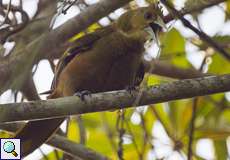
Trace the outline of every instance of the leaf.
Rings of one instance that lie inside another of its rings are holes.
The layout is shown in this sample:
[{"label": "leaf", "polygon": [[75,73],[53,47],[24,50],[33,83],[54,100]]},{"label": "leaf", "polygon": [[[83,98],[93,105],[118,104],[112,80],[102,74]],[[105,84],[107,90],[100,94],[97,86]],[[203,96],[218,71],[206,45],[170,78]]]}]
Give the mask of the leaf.
[{"label": "leaf", "polygon": [[230,17],[230,1],[227,1],[226,4],[226,22]]},{"label": "leaf", "polygon": [[[42,158],[42,160],[48,160],[46,159],[51,160],[55,159],[53,160],[57,159],[57,157],[55,151],[52,151],[52,152],[47,155],[46,154],[47,158],[43,157],[45,158]],[[63,152],[59,151],[57,151],[58,155],[58,157],[62,157],[63,156]]]},{"label": "leaf", "polygon": [[185,51],[185,40],[183,36],[181,35],[179,31],[178,31],[174,28],[170,30],[166,35],[161,38],[162,44],[163,44],[162,55],[167,55],[180,53],[184,53]]},{"label": "leaf", "polygon": [[8,138],[12,137],[12,135],[5,131],[0,131],[0,138]]},{"label": "leaf", "polygon": [[219,54],[214,54],[216,55],[212,56],[212,62],[209,66],[209,72],[211,73],[220,74],[224,74],[229,73],[230,69],[230,64],[228,60]]},{"label": "leaf", "polygon": [[147,131],[149,134],[152,134],[152,131],[153,125],[156,120],[156,118],[154,117],[152,112],[150,108],[152,106],[148,107],[148,108],[144,116],[145,120],[145,123]]},{"label": "leaf", "polygon": [[180,67],[187,68],[191,66],[191,65],[188,61],[184,55],[185,55],[185,40],[183,36],[181,35],[179,31],[174,28],[170,30],[166,35],[161,37],[162,49],[161,54],[162,58],[167,59],[167,57],[169,57],[171,61],[171,62],[168,63],[176,64],[175,65]]},{"label": "leaf", "polygon": [[216,159],[221,160],[226,160],[228,157],[228,152],[227,147],[226,140],[215,140],[214,143],[215,152],[216,156]]},{"label": "leaf", "polygon": [[110,141],[106,134],[106,132],[102,129],[96,128],[98,129],[94,128],[96,129],[92,128],[89,129],[87,129],[87,139],[88,137],[86,146],[93,149],[98,152],[105,155],[110,156],[114,153],[113,150],[112,145],[111,147]]},{"label": "leaf", "polygon": [[95,128],[100,127],[101,123],[101,118],[100,114],[96,113],[91,113],[89,114],[85,114],[82,116],[82,120],[83,120],[85,126],[89,128]]},{"label": "leaf", "polygon": [[68,138],[69,139],[75,142],[79,142],[79,136],[80,138],[79,134],[79,130],[77,122],[74,118],[71,118],[68,125],[69,125],[68,128],[67,136]]}]

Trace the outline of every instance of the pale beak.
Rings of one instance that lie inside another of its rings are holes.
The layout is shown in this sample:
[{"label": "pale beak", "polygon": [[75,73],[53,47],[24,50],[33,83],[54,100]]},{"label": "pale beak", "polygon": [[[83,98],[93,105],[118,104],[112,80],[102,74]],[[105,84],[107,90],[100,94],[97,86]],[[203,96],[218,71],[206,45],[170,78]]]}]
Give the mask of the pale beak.
[{"label": "pale beak", "polygon": [[163,19],[159,16],[158,15],[156,22],[155,20],[152,24],[151,22],[150,25],[154,34],[151,34],[152,38],[157,45],[160,46],[160,44],[158,34],[161,29],[162,28],[166,30],[167,30],[167,28],[166,24],[165,24]]},{"label": "pale beak", "polygon": [[158,16],[156,21],[154,23],[158,24],[159,26],[166,30],[167,30],[167,28],[166,24],[165,24],[163,19],[159,16]]},{"label": "pale beak", "polygon": [[147,27],[143,29],[148,33],[151,38],[154,36],[155,36],[155,34],[152,28],[151,27]]},{"label": "pale beak", "polygon": [[157,36],[158,33],[153,31],[154,30],[150,27],[146,27],[144,30],[149,34],[150,38],[148,42],[146,43],[152,42],[150,41],[155,41],[153,42],[157,43],[158,46],[159,44],[158,34]]}]

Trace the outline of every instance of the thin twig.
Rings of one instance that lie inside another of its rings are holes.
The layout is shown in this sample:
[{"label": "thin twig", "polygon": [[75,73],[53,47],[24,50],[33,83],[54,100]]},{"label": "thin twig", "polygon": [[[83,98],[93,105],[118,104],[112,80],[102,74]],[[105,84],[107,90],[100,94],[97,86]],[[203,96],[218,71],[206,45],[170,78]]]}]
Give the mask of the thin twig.
[{"label": "thin twig", "polygon": [[142,160],[145,158],[143,157],[146,152],[147,146],[147,144],[150,138],[150,136],[147,129],[145,121],[145,119],[143,111],[139,114],[141,118],[141,126],[143,130],[144,134],[143,132],[143,147],[142,148],[140,160]]},{"label": "thin twig", "polygon": [[188,152],[187,154],[188,160],[191,160],[192,158],[192,147],[193,139],[195,128],[195,122],[196,114],[197,106],[198,98],[194,98],[193,100],[192,113],[191,121],[190,126],[189,138],[188,147]]},{"label": "thin twig", "polygon": [[138,147],[138,145],[135,138],[134,134],[128,122],[128,120],[125,120],[125,122],[127,129],[128,133],[131,135],[132,143],[140,159],[141,156],[142,158],[142,153],[140,151]]},{"label": "thin twig", "polygon": [[[67,8],[64,9],[65,6],[62,8],[62,12],[63,14],[66,14],[68,10],[70,9],[78,0],[75,0],[71,2],[70,4],[67,6]],[[65,5],[65,4],[64,5]]]},{"label": "thin twig", "polygon": [[119,138],[118,147],[117,153],[119,160],[124,160],[123,155],[123,139],[125,132],[124,126],[125,118],[125,110],[119,110],[118,113],[117,122],[116,127],[119,134]]},{"label": "thin twig", "polygon": [[184,25],[196,33],[203,41],[207,43],[213,48],[221,54],[227,59],[230,61],[230,54],[218,44],[210,37],[205,33],[199,30],[194,26],[186,19],[182,16],[184,15],[182,14],[173,7],[173,5],[166,0],[160,0],[164,5],[170,9],[169,11],[175,16],[181,20]]},{"label": "thin twig", "polygon": [[170,136],[170,140],[171,139],[175,142],[176,141],[175,137],[171,134],[170,130],[167,126],[162,119],[160,115],[157,111],[155,107],[156,106],[150,105],[150,108],[153,114],[156,118],[161,124],[164,128],[166,133],[168,136],[169,138]]},{"label": "thin twig", "polygon": [[81,117],[81,115],[76,116],[76,119],[74,119],[78,125],[80,137],[80,144],[81,144],[85,145],[86,141],[86,131],[83,121]]},{"label": "thin twig", "polygon": [[[195,129],[195,123],[196,115],[197,107],[199,99],[199,97],[197,97],[193,99],[192,112],[191,122],[190,124],[189,139],[188,146],[188,150],[187,154],[188,160],[192,160],[193,151],[192,150],[192,146]],[[199,69],[200,72],[202,72],[207,60],[208,56],[204,56],[206,57],[204,58]]]}]

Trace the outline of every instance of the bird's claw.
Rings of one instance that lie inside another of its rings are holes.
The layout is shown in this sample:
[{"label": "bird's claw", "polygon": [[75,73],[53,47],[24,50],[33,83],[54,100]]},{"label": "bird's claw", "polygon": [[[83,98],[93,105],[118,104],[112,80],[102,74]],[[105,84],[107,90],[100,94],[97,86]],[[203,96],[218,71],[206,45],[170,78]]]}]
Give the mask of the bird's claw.
[{"label": "bird's claw", "polygon": [[91,96],[91,92],[87,90],[84,90],[82,91],[77,92],[73,95],[76,96],[78,96],[83,102],[85,100],[85,96]]}]

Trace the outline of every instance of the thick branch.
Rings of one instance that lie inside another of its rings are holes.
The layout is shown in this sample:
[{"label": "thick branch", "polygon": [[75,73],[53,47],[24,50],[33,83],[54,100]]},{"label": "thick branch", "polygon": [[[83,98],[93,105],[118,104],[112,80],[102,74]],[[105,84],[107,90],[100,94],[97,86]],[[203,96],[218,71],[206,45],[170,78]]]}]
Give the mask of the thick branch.
[{"label": "thick branch", "polygon": [[[123,108],[127,108],[133,105],[139,95],[140,91],[133,91],[132,94],[124,90],[119,91],[115,91],[111,92],[94,94],[90,97],[86,97],[84,101],[81,101],[81,99],[75,96],[48,100],[46,101],[37,101],[18,103],[4,104],[0,105],[0,123],[9,122],[19,121],[26,120],[32,120],[67,116],[72,115],[87,113],[112,110]],[[139,105],[145,105],[164,102],[181,99],[207,95],[217,93],[225,92],[230,90],[230,74],[227,75],[203,77],[205,78],[190,79],[172,82],[154,86],[148,89],[143,89],[142,94]]]}]

